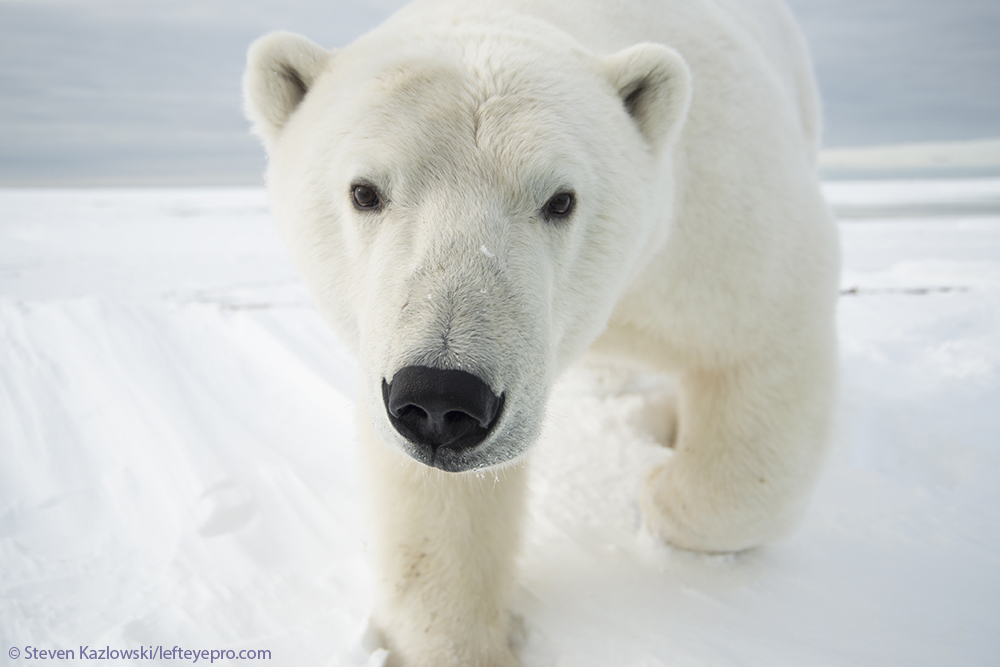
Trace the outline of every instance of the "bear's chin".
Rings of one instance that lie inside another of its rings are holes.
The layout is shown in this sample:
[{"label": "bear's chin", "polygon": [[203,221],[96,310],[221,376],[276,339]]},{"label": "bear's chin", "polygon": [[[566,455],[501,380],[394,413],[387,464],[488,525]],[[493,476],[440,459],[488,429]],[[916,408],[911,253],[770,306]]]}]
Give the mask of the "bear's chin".
[{"label": "bear's chin", "polygon": [[525,450],[506,447],[492,439],[471,449],[456,450],[446,447],[441,447],[431,450],[406,442],[402,447],[404,454],[421,464],[450,473],[469,473],[504,467],[512,464],[523,454]]}]

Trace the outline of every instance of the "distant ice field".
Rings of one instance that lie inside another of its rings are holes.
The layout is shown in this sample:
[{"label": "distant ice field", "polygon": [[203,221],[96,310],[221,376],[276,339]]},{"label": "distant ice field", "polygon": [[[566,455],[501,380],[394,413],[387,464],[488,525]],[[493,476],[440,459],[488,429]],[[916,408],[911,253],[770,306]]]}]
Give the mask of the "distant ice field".
[{"label": "distant ice field", "polygon": [[[168,647],[271,651],[273,665],[376,667],[381,659],[365,630],[373,596],[365,546],[367,523],[353,440],[355,364],[318,315],[280,243],[262,189],[39,190],[0,190],[0,664],[36,664],[10,658],[9,650]],[[735,556],[703,556],[671,550],[643,533],[636,498],[643,470],[671,456],[641,425],[672,385],[662,378],[628,376],[588,359],[565,376],[551,399],[547,428],[530,462],[533,495],[515,605],[524,667],[596,667],[989,665],[1000,655],[1000,287],[1000,179],[985,180],[829,182],[825,191],[841,220],[844,266],[840,306],[841,386],[835,439],[824,475],[799,530],[784,542]],[[179,664],[175,661],[120,660],[118,664]]]}]

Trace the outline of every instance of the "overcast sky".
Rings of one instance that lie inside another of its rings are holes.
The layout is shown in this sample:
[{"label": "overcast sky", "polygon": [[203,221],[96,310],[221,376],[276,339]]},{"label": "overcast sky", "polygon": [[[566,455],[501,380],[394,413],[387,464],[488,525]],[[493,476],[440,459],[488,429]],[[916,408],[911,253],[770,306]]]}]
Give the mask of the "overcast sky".
[{"label": "overcast sky", "polygon": [[[260,183],[265,158],[241,113],[240,86],[246,48],[255,37],[274,29],[299,31],[327,47],[342,46],[378,23],[402,2],[385,0],[0,0],[0,184],[136,184],[140,183],[193,184]],[[1000,0],[790,0],[810,40],[826,107],[826,144],[837,147],[1000,137]]]}]

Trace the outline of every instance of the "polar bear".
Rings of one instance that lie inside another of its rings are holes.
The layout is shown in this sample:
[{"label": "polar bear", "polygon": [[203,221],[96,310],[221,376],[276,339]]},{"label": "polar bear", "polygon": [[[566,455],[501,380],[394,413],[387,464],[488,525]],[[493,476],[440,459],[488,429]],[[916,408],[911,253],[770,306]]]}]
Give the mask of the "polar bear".
[{"label": "polar bear", "polygon": [[[390,664],[413,666],[514,666],[507,609],[525,500],[526,463],[544,417],[547,395],[556,377],[589,348],[677,376],[679,429],[669,463],[648,473],[638,498],[647,528],[678,548],[707,552],[740,551],[779,537],[793,524],[818,473],[830,427],[836,363],[835,308],[840,260],[836,230],[817,186],[818,99],[804,42],[781,0],[621,0],[420,0],[346,48],[330,52],[293,33],[273,33],[252,44],[244,82],[247,113],[269,154],[268,184],[273,215],[318,307],[360,360],[359,427],[373,507],[373,550],[379,590],[374,618],[391,652]],[[481,482],[485,468],[504,468],[496,484]]]}]

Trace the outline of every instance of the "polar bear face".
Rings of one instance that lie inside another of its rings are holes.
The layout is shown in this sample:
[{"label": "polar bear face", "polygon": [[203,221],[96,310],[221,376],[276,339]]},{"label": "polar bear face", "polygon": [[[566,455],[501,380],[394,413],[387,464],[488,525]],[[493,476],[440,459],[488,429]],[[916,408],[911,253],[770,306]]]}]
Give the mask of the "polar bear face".
[{"label": "polar bear face", "polygon": [[676,53],[660,45],[640,45],[611,56],[589,55],[562,34],[502,39],[491,29],[464,28],[417,38],[375,34],[332,54],[296,35],[281,32],[261,39],[252,48],[245,82],[248,112],[271,155],[268,177],[272,208],[285,240],[320,309],[360,357],[362,395],[380,438],[420,461],[451,473],[512,463],[532,445],[541,427],[548,390],[557,374],[582,353],[604,328],[617,300],[666,233],[672,192],[661,183],[691,95],[687,67]]}]

